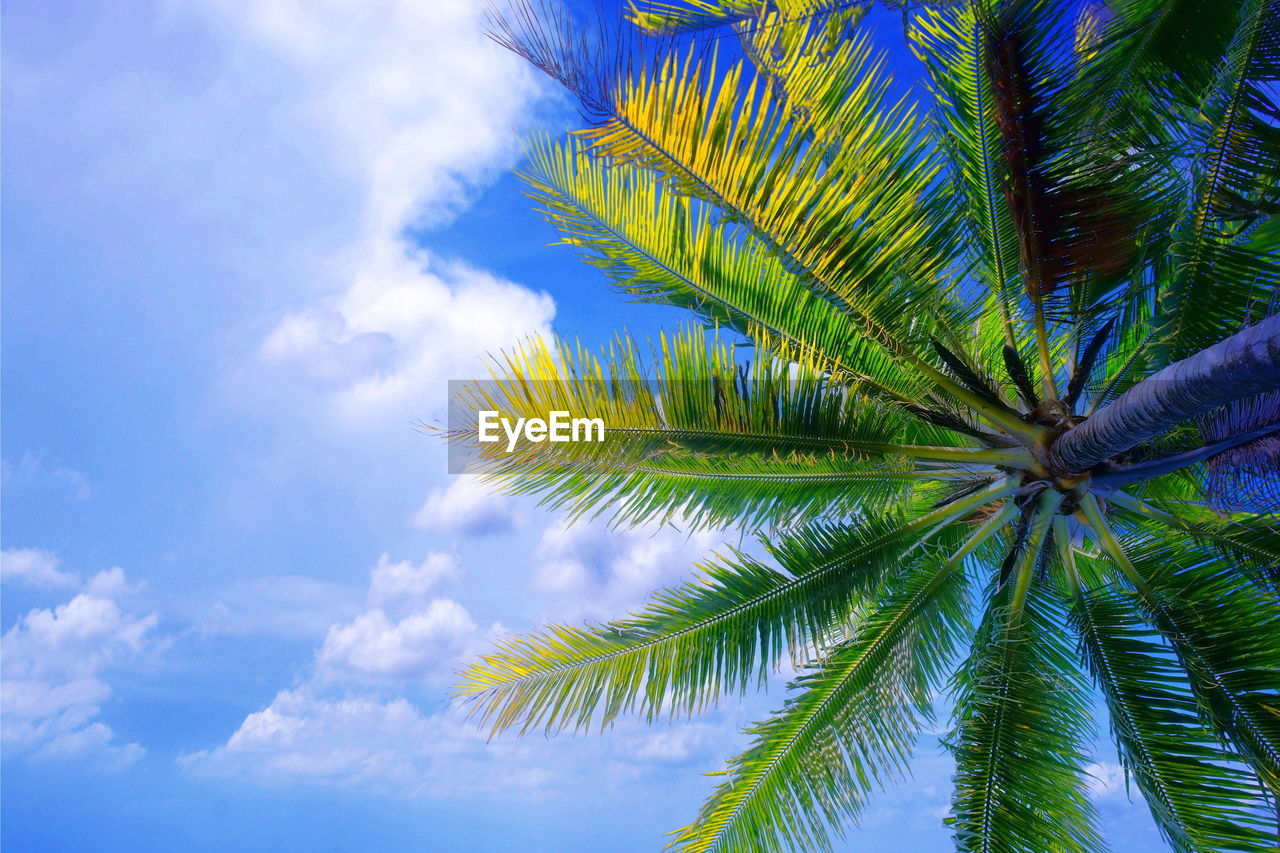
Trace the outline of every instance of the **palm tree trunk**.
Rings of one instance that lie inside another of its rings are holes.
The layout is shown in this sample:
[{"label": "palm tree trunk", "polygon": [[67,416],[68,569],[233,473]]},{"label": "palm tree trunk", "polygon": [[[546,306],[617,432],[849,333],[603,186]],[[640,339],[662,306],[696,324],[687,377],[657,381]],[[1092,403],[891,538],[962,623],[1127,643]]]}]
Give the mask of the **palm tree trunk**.
[{"label": "palm tree trunk", "polygon": [[1232,401],[1280,389],[1280,315],[1274,315],[1214,345],[1169,366],[1143,380],[1085,422],[1060,437],[1050,449],[1050,465],[1056,470],[1072,473],[1086,471],[1106,459],[1165,432],[1183,422],[1213,410]]}]

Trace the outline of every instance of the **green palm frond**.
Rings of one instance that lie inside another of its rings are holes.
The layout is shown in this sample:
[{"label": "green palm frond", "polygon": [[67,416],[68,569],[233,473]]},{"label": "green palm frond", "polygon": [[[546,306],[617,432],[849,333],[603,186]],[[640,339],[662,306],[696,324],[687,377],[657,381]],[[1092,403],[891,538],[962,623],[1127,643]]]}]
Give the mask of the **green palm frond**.
[{"label": "green palm frond", "polygon": [[808,650],[839,634],[859,597],[874,589],[902,558],[928,539],[927,532],[1009,495],[1010,487],[999,483],[908,519],[900,514],[869,515],[852,524],[838,527],[813,527],[785,535],[769,549],[781,568],[774,568],[741,554],[705,565],[698,580],[657,595],[648,609],[628,619],[583,629],[557,625],[527,637],[506,641],[463,673],[460,691],[473,697],[475,711],[496,729],[586,727],[597,717],[603,725],[622,713],[637,710],[652,717],[664,710],[693,712],[721,693],[745,690],[752,680],[762,678],[779,655],[789,648],[802,660]]},{"label": "green palm frond", "polygon": [[1217,85],[1212,86],[1193,134],[1201,149],[1194,168],[1193,203],[1178,228],[1173,249],[1178,266],[1175,278],[1161,291],[1158,335],[1161,362],[1167,363],[1202,349],[1254,319],[1275,311],[1274,294],[1280,283],[1280,241],[1268,238],[1261,246],[1248,241],[1250,226],[1280,212],[1280,110],[1274,99],[1274,83],[1280,79],[1280,6],[1273,0],[1250,0],[1244,8]]},{"label": "green palm frond", "polygon": [[1071,621],[1079,636],[1083,653],[1106,701],[1116,742],[1126,771],[1133,776],[1163,834],[1178,853],[1215,850],[1256,851],[1274,850],[1274,825],[1267,820],[1264,796],[1254,777],[1221,748],[1213,732],[1202,724],[1194,696],[1171,648],[1145,624],[1139,604],[1130,596],[1110,588],[1081,593],[1071,613]]},{"label": "green palm frond", "polygon": [[1161,236],[1169,227],[1168,208],[1177,184],[1170,176],[1169,157],[1160,151],[1132,146],[1127,139],[1100,132],[1095,125],[1079,126],[1082,107],[1073,96],[1080,78],[1094,79],[1093,66],[1099,60],[1090,50],[1083,56],[1059,35],[1070,23],[1070,4],[1047,2],[1001,3],[987,18],[987,63],[996,95],[996,110],[1009,176],[1006,192],[1020,248],[1025,289],[1034,309],[1056,317],[1096,323],[1114,311],[1127,309],[1144,295],[1145,267],[1162,253]]},{"label": "green palm frond", "polygon": [[[951,225],[955,216],[939,183],[940,159],[929,149],[926,125],[907,101],[890,102],[883,56],[875,56],[867,38],[856,35],[819,60],[797,64],[786,95],[775,94],[771,79],[755,75],[746,60],[726,64],[697,45],[660,54],[651,68],[627,75],[607,95],[591,82],[597,75],[575,65],[568,40],[541,31],[524,37],[505,32],[502,40],[568,85],[599,119],[579,134],[608,162],[654,170],[676,189],[715,206],[728,220],[747,226],[808,288],[839,306],[863,340],[907,366],[1005,432],[1033,439],[1035,431],[1010,409],[978,399],[936,367],[927,342],[932,337],[967,338],[975,313],[949,289],[960,244]],[[810,96],[839,103],[839,110],[796,112],[791,105]],[[805,119],[822,113],[839,132],[838,137],[808,125]],[[903,312],[903,304],[928,305],[928,311]]]},{"label": "green palm frond", "polygon": [[[1280,527],[1273,519],[1245,513],[1236,518],[1225,518],[1211,511],[1200,510],[1192,519],[1163,509],[1152,502],[1138,499],[1121,491],[1109,496],[1109,502],[1132,521],[1141,519],[1159,526],[1187,534],[1202,547],[1222,549],[1221,556],[1250,572],[1257,581],[1274,585],[1280,582]],[[1149,526],[1147,530],[1154,535],[1162,535],[1160,531]]]},{"label": "green palm frond", "polygon": [[620,89],[615,117],[584,133],[600,156],[657,170],[681,190],[716,205],[731,219],[748,224],[813,290],[846,306],[853,319],[881,330],[871,336],[885,346],[884,334],[903,331],[902,300],[923,301],[945,284],[955,253],[954,240],[940,227],[949,219],[938,207],[936,158],[928,153],[923,123],[906,103],[890,104],[884,63],[865,38],[856,37],[843,44],[835,55],[806,66],[810,91],[841,89],[840,109],[829,120],[844,129],[838,149],[814,143],[814,132],[795,120],[786,103],[739,61],[720,72],[714,57],[702,57],[695,51],[671,54],[649,73],[635,76]]},{"label": "green palm frond", "polygon": [[694,32],[757,19],[766,12],[765,0],[668,0],[634,0],[630,5],[630,18],[641,28],[651,33],[660,34],[679,32]]},{"label": "green palm frond", "polygon": [[1152,536],[1148,530],[1136,529],[1121,543],[1094,503],[1088,503],[1089,522],[1105,555],[1130,579],[1151,622],[1163,634],[1187,672],[1202,715],[1248,763],[1273,796],[1280,796],[1280,611],[1274,593],[1251,582],[1248,574],[1237,571],[1231,562],[1183,537],[1164,535]]},{"label": "green palm frond", "polygon": [[[904,769],[921,722],[930,714],[930,690],[940,688],[952,650],[967,627],[962,562],[1014,515],[1012,503],[1007,503],[947,558],[941,540],[885,585],[885,591],[858,624],[850,638],[830,651],[820,662],[789,687],[798,693],[779,715],[752,728],[753,746],[730,763],[728,778],[717,789],[694,823],[677,832],[673,846],[687,853],[829,849],[828,828],[857,815],[870,789]],[[954,540],[962,530],[958,526],[946,534]]]},{"label": "green palm frond", "polygon": [[599,509],[608,513],[612,523],[622,524],[678,522],[687,529],[716,528],[732,525],[747,530],[764,527],[790,527],[813,519],[849,517],[861,511],[880,509],[897,502],[915,485],[950,480],[962,483],[983,480],[982,472],[956,469],[914,469],[902,463],[872,463],[834,456],[793,455],[785,458],[766,458],[744,455],[732,459],[689,453],[663,453],[641,462],[548,467],[522,475],[519,491],[550,494],[549,507],[568,506],[573,514]]},{"label": "green palm frond", "polygon": [[991,79],[986,69],[984,53],[988,37],[985,20],[972,3],[955,9],[936,10],[922,15],[912,33],[912,46],[928,69],[930,88],[937,104],[938,136],[948,155],[954,179],[963,197],[967,214],[962,221],[972,234],[970,249],[983,284],[990,289],[1006,326],[1005,343],[1014,344],[1013,317],[1017,296],[1019,265],[1018,239],[1004,194],[1006,166],[1003,157]]},{"label": "green palm frond", "polygon": [[1059,607],[1038,588],[1032,588],[1022,605],[1019,618],[1010,618],[1014,586],[1007,585],[980,624],[970,657],[958,672],[957,726],[951,747],[957,763],[951,821],[959,850],[998,853],[1018,851],[1096,851],[1103,846],[1095,824],[1095,813],[1085,785],[1086,746],[1093,732],[1089,716],[1089,692],[1070,650],[1061,640],[1063,615]]},{"label": "green palm frond", "polygon": [[1085,389],[1081,399],[1088,401],[1086,416],[1115,400],[1148,373],[1153,362],[1153,346],[1152,310],[1149,304],[1141,303],[1119,317],[1119,329],[1104,346],[1090,376],[1085,377]]},{"label": "green palm frond", "polygon": [[1209,555],[1191,547],[1171,566],[1170,541],[1166,536],[1161,543],[1134,553],[1135,566],[1143,577],[1150,578],[1161,603],[1157,625],[1166,635],[1192,676],[1192,684],[1205,712],[1247,759],[1274,796],[1280,796],[1280,667],[1280,618],[1274,597],[1258,589],[1221,559],[1218,576],[1211,576],[1199,562]]},{"label": "green palm frond", "polygon": [[721,221],[713,208],[665,188],[660,177],[648,170],[610,167],[600,158],[587,155],[579,143],[534,145],[530,180],[536,198],[568,244],[581,248],[624,292],[646,301],[662,302],[690,309],[717,325],[733,329],[789,360],[805,363],[848,384],[898,399],[917,400],[923,393],[920,383],[873,344],[857,335],[846,314],[808,289],[799,278],[745,228]]},{"label": "green palm frond", "polygon": [[[749,525],[785,525],[807,517],[848,514],[860,508],[877,506],[924,480],[990,480],[1001,466],[1031,465],[1025,451],[1002,448],[984,449],[940,443],[957,440],[955,433],[922,424],[901,410],[849,394],[820,375],[763,358],[747,368],[736,362],[733,349],[696,330],[657,341],[653,368],[648,367],[633,341],[620,340],[606,362],[562,346],[554,352],[538,340],[505,359],[506,376],[471,386],[463,393],[470,412],[493,411],[506,418],[547,418],[556,410],[602,421],[601,441],[480,443],[475,424],[455,425],[455,439],[475,452],[475,468],[487,480],[510,483],[515,491],[540,495],[547,502],[579,514],[610,510],[616,522],[641,523],[678,517],[694,527],[716,527],[733,521]],[[910,436],[939,444],[902,443]]]},{"label": "green palm frond", "polygon": [[[790,16],[778,11],[770,12],[748,25],[739,27],[739,43],[758,75],[768,82],[774,95],[784,102],[792,121],[806,128],[816,142],[829,151],[837,151],[844,141],[844,129],[839,121],[844,109],[844,86],[840,76],[814,76],[814,66],[826,63],[839,56],[842,44],[874,4],[865,0],[845,3],[835,14]],[[815,79],[825,81],[826,85],[814,86]]]},{"label": "green palm frond", "polygon": [[862,12],[874,4],[873,0],[742,0],[631,0],[631,18],[639,27],[656,34],[695,32],[735,24],[749,31],[820,18],[826,12],[837,18],[851,11]]},{"label": "green palm frond", "polygon": [[955,189],[964,212],[954,229],[968,235],[972,279],[987,291],[986,305],[999,311],[1004,327],[1001,345],[1019,348],[1029,320],[1045,400],[1057,397],[1055,386],[1068,342],[1067,329],[1054,327],[1055,319],[1097,329],[1114,312],[1134,310],[1146,294],[1144,258],[1160,255],[1159,233],[1170,187],[1159,169],[1167,164],[1104,134],[1080,130],[1069,107],[1073,82],[1092,54],[1082,47],[1073,52],[1061,37],[1068,11],[1064,4],[1031,1],[1014,3],[975,3],[920,15],[913,33],[913,47],[925,63],[938,117],[937,144],[948,154]]},{"label": "green palm frond", "polygon": [[1143,139],[1165,141],[1177,133],[1176,124],[1187,120],[1212,82],[1219,60],[1230,43],[1244,1],[1235,0],[1207,3],[1200,0],[1111,0],[1096,27],[1096,35],[1089,47],[1087,71],[1075,82],[1072,100],[1080,125],[1096,133],[1121,134],[1135,142]]}]

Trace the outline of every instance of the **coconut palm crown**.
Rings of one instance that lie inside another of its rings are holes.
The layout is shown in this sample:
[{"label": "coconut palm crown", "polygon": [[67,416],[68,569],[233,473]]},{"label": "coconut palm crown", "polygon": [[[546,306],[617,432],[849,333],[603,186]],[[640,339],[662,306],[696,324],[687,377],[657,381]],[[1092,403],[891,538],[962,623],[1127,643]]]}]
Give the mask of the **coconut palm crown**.
[{"label": "coconut palm crown", "polygon": [[915,5],[901,14],[925,84],[910,92],[892,80],[865,18],[868,4],[811,0],[652,0],[581,26],[558,6],[521,6],[495,19],[494,35],[576,95],[586,126],[566,140],[534,140],[526,180],[548,220],[625,295],[689,309],[699,323],[646,344],[621,336],[604,353],[537,341],[500,358],[494,381],[472,391],[472,402],[516,418],[563,410],[605,421],[605,441],[474,446],[484,477],[582,516],[603,513],[615,523],[737,530],[760,544],[726,551],[625,619],[510,638],[464,671],[460,690],[495,731],[605,727],[620,715],[681,716],[757,686],[786,665],[796,671],[785,706],[756,726],[705,805],[671,842],[680,851],[818,850],[906,767],[918,735],[939,711],[954,724],[946,741],[956,764],[949,822],[959,851],[1091,851],[1105,848],[1088,788],[1095,719],[1107,721],[1125,771],[1173,850],[1276,850],[1280,773],[1280,449],[1280,109],[1280,3],[1275,0],[984,0]]}]

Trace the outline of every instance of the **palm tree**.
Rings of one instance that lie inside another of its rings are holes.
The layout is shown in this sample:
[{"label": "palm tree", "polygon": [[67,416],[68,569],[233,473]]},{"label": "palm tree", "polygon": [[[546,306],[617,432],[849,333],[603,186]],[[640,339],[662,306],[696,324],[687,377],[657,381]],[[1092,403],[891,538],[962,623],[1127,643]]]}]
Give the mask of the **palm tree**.
[{"label": "palm tree", "polygon": [[461,690],[495,731],[605,726],[622,714],[685,715],[760,684],[787,663],[798,670],[784,708],[749,730],[750,743],[673,846],[684,851],[816,850],[904,767],[935,706],[951,704],[955,846],[963,851],[1083,851],[1103,848],[1087,785],[1094,712],[1104,707],[1124,768],[1175,850],[1276,850],[1280,767],[1280,339],[1280,131],[1274,84],[1280,77],[1280,4],[1273,0],[973,0],[902,12],[928,92],[899,94],[863,18],[869,4],[819,0],[651,0],[615,26],[603,16],[586,27],[553,5],[523,6],[495,20],[495,36],[575,94],[587,126],[567,140],[534,140],[527,182],[546,217],[627,296],[690,309],[702,324],[645,344],[622,336],[604,353],[535,341],[502,358],[493,381],[470,387],[468,405],[531,418],[559,409],[606,422],[604,442],[477,444],[472,430],[453,426],[489,479],[580,515],[606,513],[615,524],[734,529],[759,538],[759,545],[727,550],[629,618],[581,627],[555,625],[503,643],[463,672]]}]

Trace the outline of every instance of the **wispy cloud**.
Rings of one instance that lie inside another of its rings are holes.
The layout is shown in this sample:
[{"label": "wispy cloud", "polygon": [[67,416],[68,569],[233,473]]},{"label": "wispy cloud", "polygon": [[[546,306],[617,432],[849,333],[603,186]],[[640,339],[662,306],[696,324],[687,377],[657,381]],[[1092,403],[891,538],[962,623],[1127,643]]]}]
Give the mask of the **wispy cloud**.
[{"label": "wispy cloud", "polygon": [[0,552],[0,580],[7,582],[16,582],[39,588],[67,588],[79,586],[80,578],[74,574],[65,572],[60,569],[60,559],[51,552],[35,549],[8,548]]},{"label": "wispy cloud", "polygon": [[240,43],[241,59],[269,69],[261,78],[265,87],[285,76],[289,83],[274,112],[280,120],[292,120],[302,155],[326,157],[339,174],[362,189],[362,246],[395,235],[408,224],[429,225],[447,220],[467,202],[470,191],[514,158],[519,140],[514,130],[526,121],[541,84],[524,64],[489,41],[480,26],[484,5],[467,0],[320,0],[205,0],[204,4]]},{"label": "wispy cloud", "polygon": [[356,585],[293,575],[279,575],[237,580],[213,595],[211,602],[207,599],[179,602],[182,617],[190,621],[198,632],[213,635],[254,636],[313,641],[322,637],[333,623],[351,618],[360,611],[360,588]]},{"label": "wispy cloud", "polygon": [[[534,790],[548,783],[554,774],[545,768],[531,768],[506,759],[516,759],[523,748],[504,744],[485,746],[485,736],[456,713],[425,714],[404,697],[380,698],[372,694],[320,694],[311,685],[279,692],[268,707],[250,714],[222,747],[185,755],[180,762],[194,772],[225,777],[249,778],[261,784],[360,788],[400,798],[481,790]],[[504,764],[502,773],[493,773],[491,762]]]},{"label": "wispy cloud", "polygon": [[473,475],[455,475],[447,485],[432,489],[423,504],[415,514],[413,520],[415,526],[425,530],[470,536],[487,536],[506,532],[523,522],[515,497],[497,492],[496,487],[479,483]]},{"label": "wispy cloud", "polygon": [[563,517],[552,519],[544,529],[535,551],[535,568],[531,583],[531,590],[545,596],[551,616],[557,620],[606,619],[624,615],[627,610],[638,607],[653,590],[675,583],[692,571],[695,563],[704,558],[723,540],[714,532],[684,533],[672,527],[645,527],[627,530],[613,529],[600,520],[571,523]]},{"label": "wispy cloud", "polygon": [[425,601],[430,593],[441,581],[459,576],[461,570],[454,555],[444,552],[430,552],[417,564],[407,560],[394,561],[386,554],[381,555],[372,573],[368,595],[371,605],[387,607],[413,605]]},{"label": "wispy cloud", "polygon": [[60,492],[75,501],[86,501],[93,495],[87,477],[81,472],[72,468],[50,462],[44,453],[33,453],[28,452],[20,455],[15,463],[0,459],[0,486],[7,490],[40,490],[49,489]]}]

